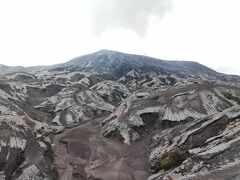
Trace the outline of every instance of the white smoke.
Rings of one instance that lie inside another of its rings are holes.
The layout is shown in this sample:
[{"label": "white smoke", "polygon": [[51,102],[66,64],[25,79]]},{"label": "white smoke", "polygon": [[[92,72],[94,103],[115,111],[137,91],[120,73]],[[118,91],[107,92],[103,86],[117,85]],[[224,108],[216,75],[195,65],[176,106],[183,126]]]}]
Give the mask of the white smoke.
[{"label": "white smoke", "polygon": [[130,30],[134,31],[138,35],[143,37],[146,33],[151,19],[159,20],[162,16],[172,9],[172,0],[92,0],[90,8],[91,16],[92,20],[93,18],[93,23],[94,29],[97,35],[101,35],[105,31],[114,28],[121,28]]}]

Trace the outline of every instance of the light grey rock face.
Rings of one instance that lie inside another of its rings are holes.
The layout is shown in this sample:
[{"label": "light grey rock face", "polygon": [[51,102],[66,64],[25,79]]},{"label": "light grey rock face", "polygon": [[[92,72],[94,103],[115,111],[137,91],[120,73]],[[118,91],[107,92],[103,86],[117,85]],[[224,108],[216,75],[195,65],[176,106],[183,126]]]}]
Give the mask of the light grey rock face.
[{"label": "light grey rock face", "polygon": [[91,87],[91,90],[95,91],[98,95],[108,102],[116,105],[121,102],[125,99],[131,95],[131,93],[129,89],[124,85],[119,82],[109,81],[104,81],[100,82]]},{"label": "light grey rock face", "polygon": [[[93,178],[111,179],[113,175],[118,179],[146,179],[149,175],[149,163],[153,164],[159,156],[174,149],[179,148],[187,152],[187,159],[179,165],[169,169],[157,172],[149,179],[166,179],[168,175],[174,179],[185,177],[190,178],[211,170],[210,178],[219,169],[235,177],[240,175],[232,173],[233,168],[227,169],[232,166],[236,168],[238,164],[238,135],[240,92],[239,84],[240,80],[239,76],[230,76],[218,73],[198,63],[181,61],[164,61],[144,56],[132,55],[107,50],[103,50],[98,52],[76,58],[66,63],[52,66],[32,67],[25,68],[0,66],[0,84],[0,179],[66,179]],[[150,146],[148,143],[150,136],[151,140]],[[127,146],[119,142],[124,142]]]},{"label": "light grey rock face", "polygon": [[150,132],[153,128],[160,129],[172,128],[173,126],[182,124],[206,117],[207,115],[211,115],[224,110],[240,102],[239,101],[240,89],[232,86],[216,85],[191,85],[177,88],[171,88],[161,91],[156,91],[144,98],[139,98],[134,95],[127,99],[107,118],[103,122],[102,132],[106,136],[111,136],[115,131],[121,133],[117,137],[121,136],[125,143],[129,144],[130,143],[140,139]]},{"label": "light grey rock face", "polygon": [[[130,94],[125,86],[119,83],[115,82],[115,87],[103,82],[98,86],[95,85],[91,90],[92,85],[102,80],[95,79],[93,74],[69,73],[62,73],[58,73],[34,76],[26,73],[16,73],[4,76],[5,79],[0,81],[0,94],[1,92],[0,101],[0,111],[2,115],[15,114],[24,114],[29,117],[33,122],[37,121],[41,123],[45,123],[51,125],[70,126],[81,121],[85,121],[106,113],[113,112],[115,105]],[[60,78],[66,80],[59,82]],[[109,88],[103,89],[110,86],[111,90]],[[110,97],[105,97],[106,94]],[[115,102],[112,98],[115,98]]]}]

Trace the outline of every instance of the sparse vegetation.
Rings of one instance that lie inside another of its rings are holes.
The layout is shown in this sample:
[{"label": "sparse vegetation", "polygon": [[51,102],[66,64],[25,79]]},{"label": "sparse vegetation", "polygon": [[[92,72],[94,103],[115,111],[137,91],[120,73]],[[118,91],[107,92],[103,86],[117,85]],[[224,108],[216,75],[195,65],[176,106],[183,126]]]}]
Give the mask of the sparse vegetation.
[{"label": "sparse vegetation", "polygon": [[170,169],[179,165],[187,158],[187,151],[177,148],[169,152],[164,153],[162,156],[158,157],[155,163],[153,168],[155,172],[157,172],[163,169],[166,170]]},{"label": "sparse vegetation", "polygon": [[225,98],[232,100],[238,103],[239,105],[240,103],[240,98],[236,96],[235,96],[228,92],[224,92],[223,94]]},{"label": "sparse vegetation", "polygon": [[224,141],[227,142],[228,142],[236,138],[236,136],[235,135],[232,135],[224,137]]}]

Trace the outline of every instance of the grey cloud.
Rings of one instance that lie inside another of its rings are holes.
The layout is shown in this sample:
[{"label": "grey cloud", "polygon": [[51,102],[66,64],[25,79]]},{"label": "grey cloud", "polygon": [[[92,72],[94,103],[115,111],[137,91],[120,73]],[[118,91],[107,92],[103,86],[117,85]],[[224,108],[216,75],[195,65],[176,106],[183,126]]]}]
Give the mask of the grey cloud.
[{"label": "grey cloud", "polygon": [[153,18],[158,20],[166,13],[172,9],[172,0],[92,0],[91,3],[92,5],[90,7],[91,17],[93,20],[94,31],[95,31],[97,35],[101,35],[105,31],[114,28],[122,28],[134,31],[137,35],[141,36],[145,35],[150,22],[150,19]]}]

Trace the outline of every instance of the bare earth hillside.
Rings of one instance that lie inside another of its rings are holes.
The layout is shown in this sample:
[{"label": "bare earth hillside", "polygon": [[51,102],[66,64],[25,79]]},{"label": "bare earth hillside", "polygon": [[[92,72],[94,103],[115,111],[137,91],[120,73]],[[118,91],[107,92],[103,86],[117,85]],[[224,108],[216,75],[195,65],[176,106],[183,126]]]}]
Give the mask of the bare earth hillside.
[{"label": "bare earth hillside", "polygon": [[0,179],[27,180],[59,179],[64,180],[156,180],[180,180],[190,179],[237,180],[240,176],[239,168],[240,164],[239,148],[240,142],[240,77],[222,74],[215,71],[198,63],[186,61],[166,61],[144,56],[127,54],[106,50],[101,51],[76,58],[65,63],[51,66],[31,67],[11,67],[0,65]]}]

